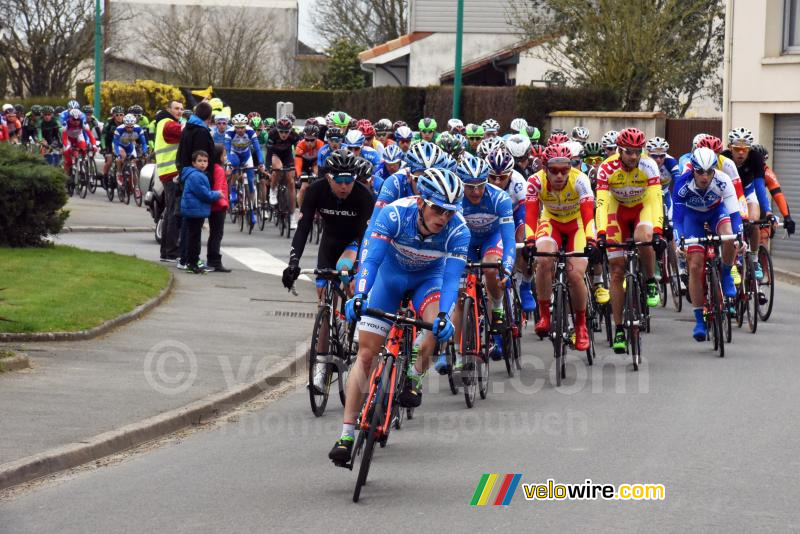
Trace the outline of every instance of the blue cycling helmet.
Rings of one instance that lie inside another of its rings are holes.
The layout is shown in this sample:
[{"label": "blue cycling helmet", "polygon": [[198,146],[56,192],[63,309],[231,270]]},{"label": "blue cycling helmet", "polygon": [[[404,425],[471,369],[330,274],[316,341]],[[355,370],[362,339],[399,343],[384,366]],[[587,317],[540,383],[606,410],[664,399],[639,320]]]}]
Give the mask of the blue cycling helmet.
[{"label": "blue cycling helmet", "polygon": [[506,174],[512,171],[514,166],[514,160],[509,151],[504,147],[498,146],[489,153],[485,158],[492,172],[496,174]]},{"label": "blue cycling helmet", "polygon": [[448,210],[457,211],[460,209],[460,204],[463,197],[463,185],[461,181],[453,172],[443,169],[426,169],[417,181],[417,188],[421,197],[425,200],[429,201],[436,205]]},{"label": "blue cycling helmet", "polygon": [[382,156],[383,162],[388,164],[399,163],[403,163],[405,155],[401,149],[396,144],[392,144],[385,148]]},{"label": "blue cycling helmet", "polygon": [[412,131],[409,127],[405,126],[400,126],[395,130],[394,135],[396,141],[404,140],[408,140],[408,141],[412,140],[414,135]]},{"label": "blue cycling helmet", "polygon": [[67,104],[67,108],[68,110],[75,109],[80,109],[80,103],[75,100],[70,100]]},{"label": "blue cycling helmet", "polygon": [[456,171],[457,176],[466,184],[479,184],[488,182],[489,165],[485,160],[466,154],[458,165]]},{"label": "blue cycling helmet", "polygon": [[433,167],[437,168],[446,169],[454,171],[455,165],[452,164],[453,160],[448,153],[444,151],[441,147],[437,147],[439,148],[439,153],[433,166]]},{"label": "blue cycling helmet", "polygon": [[344,145],[348,148],[360,148],[364,145],[365,137],[361,131],[357,129],[353,129],[348,131],[346,135],[345,134]]},{"label": "blue cycling helmet", "polygon": [[444,154],[440,147],[434,144],[422,141],[412,145],[406,156],[406,162],[411,172],[416,172],[435,167],[439,164]]},{"label": "blue cycling helmet", "polygon": [[708,147],[702,147],[694,150],[691,156],[690,161],[694,170],[701,170],[706,171],[714,169],[717,165],[718,159],[716,153]]}]

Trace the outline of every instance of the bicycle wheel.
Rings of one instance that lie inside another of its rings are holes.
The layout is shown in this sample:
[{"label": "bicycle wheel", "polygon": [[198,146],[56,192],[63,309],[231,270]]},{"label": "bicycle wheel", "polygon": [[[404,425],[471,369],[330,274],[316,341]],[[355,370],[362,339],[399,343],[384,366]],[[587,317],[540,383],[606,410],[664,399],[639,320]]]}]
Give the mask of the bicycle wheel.
[{"label": "bicycle wheel", "polygon": [[[344,339],[345,341],[342,347],[342,360],[339,364],[337,371],[337,377],[340,401],[344,408],[346,401],[346,385],[348,380],[350,368],[355,360],[357,355],[353,342],[353,338],[356,327],[356,323],[350,324],[341,319],[336,319],[337,329],[346,328]],[[344,316],[343,308],[340,313],[342,318]]]},{"label": "bicycle wheel", "polygon": [[245,223],[246,213],[245,194],[243,189],[239,191],[239,197],[237,203],[237,212],[239,227],[240,232],[243,232]]},{"label": "bicycle wheel", "polygon": [[461,349],[464,360],[464,364],[462,372],[462,382],[464,386],[464,391],[465,401],[468,408],[473,408],[476,397],[479,368],[478,370],[478,360],[480,359],[478,338],[479,334],[474,302],[471,296],[465,296],[463,300],[463,306],[461,340]]},{"label": "bicycle wheel", "polygon": [[755,275],[753,258],[750,254],[746,254],[747,274],[747,292],[748,298],[746,302],[747,306],[746,315],[749,329],[751,333],[756,333],[758,324],[759,314],[759,304],[758,297],[759,287]]},{"label": "bicycle wheel", "polygon": [[480,294],[478,308],[478,323],[482,338],[479,351],[480,356],[477,361],[478,392],[482,400],[487,398],[488,390],[490,363],[489,350],[491,346],[492,339],[489,319],[490,315],[484,294]]},{"label": "bicycle wheel", "polygon": [[78,191],[80,198],[85,199],[87,195],[88,191],[88,177],[86,169],[86,164],[83,158],[78,161]]},{"label": "bicycle wheel", "polygon": [[503,357],[506,369],[509,377],[513,377],[515,373],[514,352],[513,343],[514,343],[512,327],[513,313],[510,300],[510,289],[506,288],[503,292],[502,303],[505,317],[504,319],[503,330],[501,334]]},{"label": "bicycle wheel", "polygon": [[709,312],[711,316],[711,333],[714,344],[714,349],[718,352],[720,357],[724,357],[724,338],[722,318],[722,296],[717,267],[713,264],[706,267],[709,269],[708,278],[708,302],[710,306]]},{"label": "bicycle wheel", "polygon": [[512,322],[512,327],[514,351],[514,357],[515,365],[518,370],[522,370],[521,361],[522,354],[521,349],[521,338],[524,325],[523,322],[523,315],[519,293],[515,284],[512,291],[513,299],[513,310],[515,310],[514,319]]},{"label": "bicycle wheel", "polygon": [[105,182],[104,186],[108,200],[113,203],[115,191],[116,188],[112,186],[116,181],[116,174],[113,172],[111,170],[109,175]]},{"label": "bicycle wheel", "polygon": [[73,164],[70,175],[67,177],[66,186],[67,192],[70,197],[74,196],[76,185],[77,179],[77,165]]},{"label": "bicycle wheel", "polygon": [[770,253],[765,245],[759,245],[758,254],[758,262],[760,263],[764,277],[759,284],[759,292],[757,296],[759,300],[758,307],[758,312],[759,316],[762,321],[767,321],[771,315],[775,290],[773,265]]},{"label": "bicycle wheel", "polygon": [[564,287],[559,283],[555,289],[553,299],[553,308],[551,316],[552,339],[553,345],[556,370],[556,385],[561,387],[562,381],[565,377],[565,366],[566,344],[565,340],[566,320],[566,297]]},{"label": "bicycle wheel", "polygon": [[[368,430],[359,432],[366,432],[365,443],[353,497],[353,502],[358,502],[360,495],[361,489],[366,482],[370,467],[375,442],[378,438],[378,430],[382,423],[385,415],[384,408],[387,387],[379,387],[375,396],[372,415]],[[387,358],[380,379],[380,384],[385,386],[390,384],[391,374],[394,367],[394,357]]]},{"label": "bicycle wheel", "polygon": [[118,181],[117,193],[120,203],[124,203],[129,204],[129,197],[127,177],[127,170],[123,168],[122,185]]},{"label": "bicycle wheel", "polygon": [[143,202],[143,196],[142,191],[139,184],[139,172],[137,167],[134,164],[131,168],[131,173],[130,177],[132,184],[132,191],[134,200],[137,207],[141,207]]},{"label": "bicycle wheel", "polygon": [[662,252],[661,256],[657,261],[657,267],[660,272],[660,276],[657,284],[661,305],[661,307],[666,307],[667,303],[668,288],[667,285],[668,281],[667,270],[668,272],[667,263],[667,254],[666,251]]},{"label": "bicycle wheel", "polygon": [[682,298],[681,283],[679,273],[679,268],[677,254],[671,243],[668,244],[667,251],[667,271],[673,305],[676,312],[681,312],[683,299]]},{"label": "bicycle wheel", "polygon": [[258,226],[260,231],[263,231],[265,226],[266,220],[266,215],[263,203],[258,203],[256,209]]},{"label": "bicycle wheel", "polygon": [[313,328],[312,340],[308,358],[309,396],[312,411],[317,418],[324,413],[329,395],[331,376],[329,365],[325,364],[324,377],[322,382],[323,388],[319,392],[315,386],[315,377],[318,365],[317,360],[332,357],[332,348],[335,346],[331,339],[330,324],[331,308],[324,304],[318,311]]},{"label": "bicycle wheel", "polygon": [[634,371],[638,371],[640,360],[641,362],[640,345],[640,338],[642,318],[641,309],[641,295],[642,291],[639,285],[637,276],[633,274],[626,274],[625,303],[624,320],[628,347],[628,351],[632,358],[633,367]]},{"label": "bicycle wheel", "polygon": [[254,219],[255,213],[255,208],[252,199],[247,199],[247,208],[246,213],[248,229],[248,234],[252,234],[254,228],[256,223]]},{"label": "bicycle wheel", "polygon": [[87,168],[88,184],[89,192],[95,194],[97,187],[97,173],[96,164],[93,156],[87,159]]},{"label": "bicycle wheel", "polygon": [[447,342],[445,348],[448,365],[448,372],[447,374],[449,387],[452,394],[455,395],[459,392],[455,379],[453,370],[455,365],[456,357],[455,344],[451,341]]}]

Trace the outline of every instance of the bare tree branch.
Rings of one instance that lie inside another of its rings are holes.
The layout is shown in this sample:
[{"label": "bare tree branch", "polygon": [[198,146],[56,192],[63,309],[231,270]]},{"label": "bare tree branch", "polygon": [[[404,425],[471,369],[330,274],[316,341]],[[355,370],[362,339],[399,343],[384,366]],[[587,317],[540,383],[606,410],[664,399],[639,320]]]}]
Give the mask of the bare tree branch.
[{"label": "bare tree branch", "polygon": [[368,48],[403,35],[407,32],[407,0],[322,0],[316,5],[313,17],[316,29],[329,47],[341,39],[346,39],[364,48]]}]

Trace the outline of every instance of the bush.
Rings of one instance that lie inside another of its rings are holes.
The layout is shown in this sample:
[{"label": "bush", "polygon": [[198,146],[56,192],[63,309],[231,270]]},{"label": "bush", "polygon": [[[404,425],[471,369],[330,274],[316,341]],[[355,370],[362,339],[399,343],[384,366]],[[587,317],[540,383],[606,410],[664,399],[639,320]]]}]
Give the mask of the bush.
[{"label": "bush", "polygon": [[3,103],[22,104],[25,108],[26,112],[30,111],[31,106],[36,105],[50,105],[54,107],[59,106],[65,106],[68,101],[72,99],[70,96],[56,97],[49,96],[49,97],[12,98],[3,100]]},{"label": "bush", "polygon": [[381,118],[388,118],[393,121],[400,119],[416,124],[418,120],[424,116],[427,89],[419,87],[378,87],[362,89],[354,91],[340,91],[335,93],[333,109],[343,110],[352,116],[376,121]]},{"label": "bush", "polygon": [[[171,100],[185,101],[181,92],[177,87],[149,80],[136,80],[133,84],[117,81],[105,81],[101,83],[101,115],[104,117],[108,115],[112,106],[122,106],[126,108],[137,104],[143,107],[145,115],[151,118],[159,111],[166,108]],[[83,91],[87,102],[92,105],[94,104],[94,88],[92,83],[84,87]]]},{"label": "bush", "polygon": [[62,169],[48,165],[41,156],[32,155],[6,143],[0,143],[0,246],[24,247],[42,245],[44,236],[59,233],[69,213],[63,208],[67,201],[65,186],[66,177]]}]

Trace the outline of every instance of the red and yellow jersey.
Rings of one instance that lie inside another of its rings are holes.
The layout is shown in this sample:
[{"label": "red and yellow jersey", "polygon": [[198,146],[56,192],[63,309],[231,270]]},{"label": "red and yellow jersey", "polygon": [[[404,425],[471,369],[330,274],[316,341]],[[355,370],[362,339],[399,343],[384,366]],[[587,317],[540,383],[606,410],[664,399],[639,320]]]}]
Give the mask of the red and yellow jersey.
[{"label": "red and yellow jersey", "polygon": [[528,179],[526,199],[526,238],[536,235],[537,230],[540,220],[553,220],[563,223],[569,222],[580,218],[586,237],[594,239],[595,233],[594,217],[595,201],[589,178],[579,170],[571,167],[567,182],[561,190],[554,190],[547,177],[544,170],[540,170]]},{"label": "red and yellow jersey", "polygon": [[605,232],[608,225],[609,214],[615,214],[617,205],[629,207],[640,205],[646,208],[647,219],[640,221],[652,224],[655,232],[661,234],[663,214],[660,175],[659,167],[650,157],[642,156],[637,167],[629,171],[624,170],[618,154],[614,154],[603,162],[598,169],[597,178],[597,209],[595,217],[598,233]]}]

